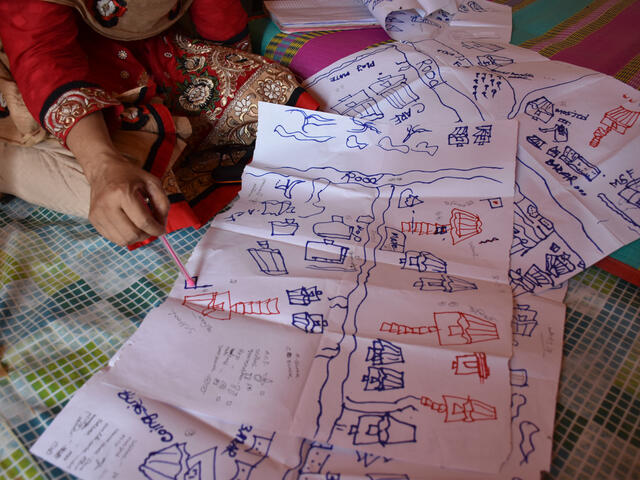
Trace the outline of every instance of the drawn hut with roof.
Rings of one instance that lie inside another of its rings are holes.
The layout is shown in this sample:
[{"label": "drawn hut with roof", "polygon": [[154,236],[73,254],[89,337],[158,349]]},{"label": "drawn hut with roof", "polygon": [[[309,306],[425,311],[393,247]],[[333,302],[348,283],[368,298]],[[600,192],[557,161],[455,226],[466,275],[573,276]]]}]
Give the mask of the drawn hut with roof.
[{"label": "drawn hut with roof", "polygon": [[331,109],[341,115],[361,118],[370,121],[382,119],[384,115],[380,110],[375,99],[371,98],[363,89],[359,91],[348,95],[340,99],[338,104],[332,106]]},{"label": "drawn hut with roof", "polygon": [[544,123],[548,123],[554,115],[554,104],[545,97],[542,96],[528,102],[525,107],[525,113],[535,120],[539,120]]},{"label": "drawn hut with roof", "polygon": [[605,113],[601,121],[600,120],[601,125],[594,131],[592,140],[588,143],[591,147],[597,147],[602,139],[612,131],[624,135],[628,129],[634,125],[640,115],[640,111],[635,111],[627,109],[623,106],[619,106]]}]

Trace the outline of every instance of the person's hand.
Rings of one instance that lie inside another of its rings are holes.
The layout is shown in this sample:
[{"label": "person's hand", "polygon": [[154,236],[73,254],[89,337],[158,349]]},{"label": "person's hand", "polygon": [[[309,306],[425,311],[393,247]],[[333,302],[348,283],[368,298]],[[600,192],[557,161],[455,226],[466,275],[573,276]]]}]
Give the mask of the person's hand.
[{"label": "person's hand", "polygon": [[165,225],[169,207],[169,202],[158,178],[125,159],[113,146],[101,112],[97,111],[78,120],[67,135],[67,145],[81,165],[90,186],[90,200],[89,219],[99,233],[108,239],[123,246],[143,240],[149,236],[159,236],[165,233]]},{"label": "person's hand", "polygon": [[141,241],[150,236],[159,236],[165,233],[165,223],[169,208],[169,202],[158,178],[116,154],[108,154],[100,158],[94,158],[89,169],[85,172],[91,188],[89,219],[96,229],[106,238],[122,246]]}]

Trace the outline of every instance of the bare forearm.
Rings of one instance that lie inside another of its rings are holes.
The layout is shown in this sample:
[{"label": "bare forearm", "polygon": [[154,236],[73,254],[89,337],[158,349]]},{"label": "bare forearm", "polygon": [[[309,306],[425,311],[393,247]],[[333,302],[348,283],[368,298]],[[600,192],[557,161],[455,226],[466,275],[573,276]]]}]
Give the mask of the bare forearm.
[{"label": "bare forearm", "polygon": [[[100,233],[113,242],[124,245],[139,241],[151,235],[157,236],[163,233],[169,206],[168,200],[162,189],[159,179],[125,159],[114,147],[101,112],[95,112],[79,120],[71,129],[67,137],[67,145],[82,167],[91,188],[91,199],[89,219]],[[151,201],[154,214],[147,208],[143,197],[147,197]]]}]

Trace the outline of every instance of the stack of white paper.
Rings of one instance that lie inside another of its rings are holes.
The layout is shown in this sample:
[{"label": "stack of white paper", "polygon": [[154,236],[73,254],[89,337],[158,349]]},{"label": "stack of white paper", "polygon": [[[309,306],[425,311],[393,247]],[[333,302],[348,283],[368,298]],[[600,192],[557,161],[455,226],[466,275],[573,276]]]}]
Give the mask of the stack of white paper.
[{"label": "stack of white paper", "polygon": [[286,33],[323,30],[338,30],[359,28],[375,26],[379,26],[378,22],[360,0],[271,0],[264,2],[264,6],[279,29]]}]

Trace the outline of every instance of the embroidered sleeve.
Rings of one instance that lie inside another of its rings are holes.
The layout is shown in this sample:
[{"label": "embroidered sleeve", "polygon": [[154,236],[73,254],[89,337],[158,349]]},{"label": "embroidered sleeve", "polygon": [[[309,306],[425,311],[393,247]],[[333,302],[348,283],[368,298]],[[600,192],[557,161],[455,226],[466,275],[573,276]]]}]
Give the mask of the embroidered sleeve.
[{"label": "embroidered sleeve", "polygon": [[72,82],[55,90],[46,101],[41,111],[41,123],[50,133],[58,138],[62,144],[66,146],[66,137],[73,126],[83,117],[104,108],[121,104],[100,87],[83,82]]},{"label": "embroidered sleeve", "polygon": [[79,43],[78,17],[71,7],[38,0],[24,0],[18,1],[0,0],[0,35],[11,66],[11,73],[14,78],[26,105],[34,119],[38,119],[43,126],[63,142],[70,128],[80,118],[100,108],[113,104],[113,100],[95,84],[90,83],[91,75],[87,56]]}]

